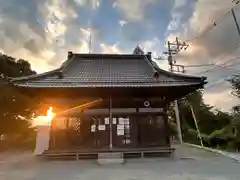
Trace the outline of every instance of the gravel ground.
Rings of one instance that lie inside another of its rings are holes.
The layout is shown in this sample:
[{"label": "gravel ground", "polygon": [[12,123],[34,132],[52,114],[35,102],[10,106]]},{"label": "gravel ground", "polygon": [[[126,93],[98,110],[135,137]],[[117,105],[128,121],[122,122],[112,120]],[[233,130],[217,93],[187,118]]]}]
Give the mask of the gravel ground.
[{"label": "gravel ground", "polygon": [[193,148],[184,146],[176,146],[177,150],[174,158],[137,159],[127,160],[124,165],[97,165],[95,161],[50,161],[37,159],[29,153],[7,153],[0,155],[0,180],[114,180],[173,180],[240,180],[240,163],[237,163],[233,160],[216,154]]}]

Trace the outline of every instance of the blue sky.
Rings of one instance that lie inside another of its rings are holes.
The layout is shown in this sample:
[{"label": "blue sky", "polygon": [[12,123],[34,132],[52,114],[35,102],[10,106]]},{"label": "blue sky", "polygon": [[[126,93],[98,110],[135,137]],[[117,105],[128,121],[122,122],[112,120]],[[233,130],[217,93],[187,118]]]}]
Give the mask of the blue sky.
[{"label": "blue sky", "polygon": [[[85,53],[89,52],[89,38],[91,33],[92,39],[91,53],[132,53],[133,49],[139,44],[145,52],[152,51],[154,56],[161,56],[166,49],[165,44],[167,40],[174,41],[176,36],[181,40],[187,40],[199,35],[211,26],[211,24],[224,14],[231,8],[237,6],[230,1],[224,0],[0,0],[0,52],[5,53],[17,58],[22,58],[28,60],[31,64],[33,69],[39,72],[44,72],[59,67],[66,59],[68,50],[78,53]],[[192,41],[188,41],[189,45],[188,49],[175,58],[179,64],[185,64],[183,65],[214,63],[219,64],[229,59],[240,55],[240,51],[237,49],[232,53],[228,53],[239,41],[237,32],[232,19],[231,14],[227,14],[214,29],[205,36]],[[209,80],[209,85],[219,82],[214,88],[206,88],[204,97],[206,102],[228,111],[235,104],[239,104],[239,100],[231,96],[230,92],[231,88],[223,79],[234,74],[240,66],[238,62],[226,64],[235,68],[235,70],[224,67],[214,69],[213,71],[202,73],[207,68],[188,68],[186,73],[191,75],[198,74],[202,76],[207,76]],[[167,60],[157,61],[161,68],[168,69]],[[238,19],[240,19],[240,8],[236,8],[236,14]],[[225,59],[218,58],[225,54]]]},{"label": "blue sky", "polygon": [[[51,49],[58,50],[64,48],[67,50],[68,46],[80,45],[86,43],[87,39],[86,31],[91,32],[92,36],[92,52],[102,52],[105,47],[117,45],[121,52],[126,53],[131,53],[133,48],[139,44],[143,47],[145,51],[153,51],[160,56],[164,48],[164,44],[169,35],[178,31],[182,28],[181,25],[187,22],[194,11],[194,0],[134,0],[130,1],[126,0],[63,0],[45,0],[41,1],[33,0],[9,0],[4,2],[0,2],[1,8],[1,13],[2,17],[10,20],[17,21],[17,26],[25,24],[31,30],[34,35],[40,36],[41,40],[48,46],[47,39],[52,42]],[[10,27],[5,26],[6,31],[4,33],[8,38],[14,40],[19,39],[19,35],[26,36],[23,31],[18,33]],[[31,41],[23,44],[23,48],[27,48],[30,53],[39,51],[35,46],[39,43],[35,38],[27,37]],[[33,67],[40,72],[45,71],[45,69],[38,66],[37,69],[33,63]],[[7,48],[2,48],[6,53],[10,53]],[[175,10],[178,16],[174,17]],[[78,29],[83,29],[84,33]],[[99,46],[103,43],[105,46]]]}]

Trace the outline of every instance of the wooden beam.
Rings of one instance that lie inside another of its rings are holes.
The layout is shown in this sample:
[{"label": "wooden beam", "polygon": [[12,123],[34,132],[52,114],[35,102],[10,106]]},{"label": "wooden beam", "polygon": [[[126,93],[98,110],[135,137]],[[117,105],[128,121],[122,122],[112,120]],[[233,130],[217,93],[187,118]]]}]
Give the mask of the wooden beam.
[{"label": "wooden beam", "polygon": [[171,146],[170,137],[170,131],[168,117],[167,110],[168,106],[166,105],[163,111],[164,126],[165,130],[166,142],[169,147]]}]

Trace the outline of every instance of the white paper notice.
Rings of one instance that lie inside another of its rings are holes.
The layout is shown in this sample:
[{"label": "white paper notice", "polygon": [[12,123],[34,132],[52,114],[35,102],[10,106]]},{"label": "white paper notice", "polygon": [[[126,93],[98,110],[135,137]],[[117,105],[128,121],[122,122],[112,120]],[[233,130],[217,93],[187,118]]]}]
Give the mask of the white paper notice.
[{"label": "white paper notice", "polygon": [[124,118],[119,118],[119,124],[124,124],[125,120]]},{"label": "white paper notice", "polygon": [[129,124],[129,118],[125,118],[124,120],[125,124]]},{"label": "white paper notice", "polygon": [[113,120],[112,124],[117,124],[117,119],[115,118],[113,118]]},{"label": "white paper notice", "polygon": [[96,125],[92,125],[91,128],[91,132],[95,132],[96,130]]},{"label": "white paper notice", "polygon": [[99,125],[98,127],[98,131],[99,129],[101,131],[106,129],[106,126],[104,125]]},{"label": "white paper notice", "polygon": [[117,130],[124,130],[124,125],[117,125]]},{"label": "white paper notice", "polygon": [[124,135],[124,130],[120,129],[117,130],[117,135],[120,135],[118,136],[123,135]]},{"label": "white paper notice", "polygon": [[126,144],[130,144],[131,142],[131,140],[130,139],[126,139],[125,142]]},{"label": "white paper notice", "polygon": [[104,118],[105,122],[105,124],[109,124],[109,118]]}]

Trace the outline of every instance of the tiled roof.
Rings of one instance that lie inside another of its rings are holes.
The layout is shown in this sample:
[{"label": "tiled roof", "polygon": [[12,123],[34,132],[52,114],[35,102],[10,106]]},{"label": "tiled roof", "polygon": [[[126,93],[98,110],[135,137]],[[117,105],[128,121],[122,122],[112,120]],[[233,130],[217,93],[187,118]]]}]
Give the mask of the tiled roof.
[{"label": "tiled roof", "polygon": [[156,87],[179,86],[204,85],[204,79],[200,77],[193,77],[183,76],[164,71],[160,69],[155,67],[151,62],[145,55],[120,55],[98,54],[73,54],[71,58],[64,63],[59,69],[42,74],[19,78],[11,79],[14,85],[22,87],[36,87],[40,88],[51,87],[117,87]]}]

